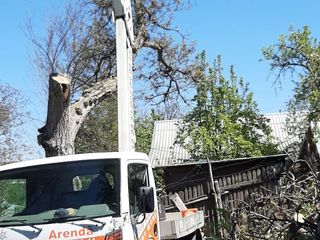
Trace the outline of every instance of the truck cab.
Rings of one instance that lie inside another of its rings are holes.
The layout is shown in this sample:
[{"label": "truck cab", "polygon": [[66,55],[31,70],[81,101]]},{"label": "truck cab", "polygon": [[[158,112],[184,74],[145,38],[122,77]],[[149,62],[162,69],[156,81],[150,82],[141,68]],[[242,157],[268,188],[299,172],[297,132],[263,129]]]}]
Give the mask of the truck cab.
[{"label": "truck cab", "polygon": [[159,222],[155,186],[152,170],[147,155],[140,153],[114,152],[116,153],[99,153],[62,156],[9,164],[0,167],[0,240],[50,240],[59,239],[63,240],[80,239],[84,240],[159,239]]}]

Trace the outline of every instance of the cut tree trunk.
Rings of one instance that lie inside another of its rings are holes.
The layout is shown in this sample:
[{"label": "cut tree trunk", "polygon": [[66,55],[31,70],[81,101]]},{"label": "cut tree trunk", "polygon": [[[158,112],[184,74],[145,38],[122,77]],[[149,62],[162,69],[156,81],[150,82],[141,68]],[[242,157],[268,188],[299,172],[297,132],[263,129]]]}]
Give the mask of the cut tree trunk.
[{"label": "cut tree trunk", "polygon": [[75,150],[74,145],[75,138],[85,118],[92,108],[106,98],[116,91],[116,81],[113,79],[98,82],[84,90],[82,96],[75,102],[71,104],[70,100],[71,92],[71,80],[64,75],[55,74],[51,74],[49,78],[49,94],[48,103],[47,118],[45,126],[39,129],[38,142],[44,149],[46,157],[74,154]]}]

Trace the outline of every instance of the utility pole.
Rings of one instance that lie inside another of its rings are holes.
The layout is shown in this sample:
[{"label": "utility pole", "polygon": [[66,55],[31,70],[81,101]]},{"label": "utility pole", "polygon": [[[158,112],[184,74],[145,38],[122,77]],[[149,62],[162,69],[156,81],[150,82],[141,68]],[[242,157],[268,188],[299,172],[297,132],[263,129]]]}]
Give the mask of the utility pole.
[{"label": "utility pole", "polygon": [[134,151],[135,147],[134,116],[133,99],[133,77],[132,68],[133,62],[132,51],[132,47],[134,39],[131,4],[131,0],[113,0],[113,7],[116,29],[116,42],[117,74],[117,88],[118,110],[118,152]]}]

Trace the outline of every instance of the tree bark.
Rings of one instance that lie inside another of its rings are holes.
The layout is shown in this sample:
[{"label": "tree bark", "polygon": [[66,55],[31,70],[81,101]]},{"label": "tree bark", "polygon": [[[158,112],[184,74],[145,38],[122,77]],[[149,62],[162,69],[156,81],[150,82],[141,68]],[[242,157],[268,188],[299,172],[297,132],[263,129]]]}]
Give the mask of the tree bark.
[{"label": "tree bark", "polygon": [[116,83],[115,79],[109,79],[105,81],[97,82],[83,91],[83,94],[78,101],[71,103],[70,99],[71,93],[71,80],[66,77],[66,76],[58,74],[51,74],[49,78],[49,92],[47,117],[45,126],[39,129],[38,142],[44,149],[46,157],[74,154],[75,150],[74,145],[75,138],[83,121],[84,121],[87,115],[93,107],[111,94],[116,91]]}]

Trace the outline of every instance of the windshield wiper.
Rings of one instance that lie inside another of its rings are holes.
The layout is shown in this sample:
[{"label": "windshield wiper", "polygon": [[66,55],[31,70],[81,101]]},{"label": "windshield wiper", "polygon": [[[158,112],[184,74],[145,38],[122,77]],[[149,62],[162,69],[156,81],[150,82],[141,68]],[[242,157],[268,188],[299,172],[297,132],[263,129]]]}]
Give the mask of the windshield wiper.
[{"label": "windshield wiper", "polygon": [[0,220],[0,224],[3,223],[10,223],[19,222],[32,228],[35,229],[40,233],[42,230],[42,229],[30,223],[25,222],[28,220],[22,219],[11,219],[9,220]]},{"label": "windshield wiper", "polygon": [[71,215],[69,216],[62,216],[50,218],[42,219],[49,222],[62,222],[66,220],[81,220],[85,218],[85,216]]},{"label": "windshield wiper", "polygon": [[106,223],[98,220],[91,217],[86,217],[86,220],[89,220],[96,223],[101,224],[102,227],[106,225]]},{"label": "windshield wiper", "polygon": [[106,223],[103,222],[98,220],[91,217],[88,217],[84,215],[72,215],[68,216],[63,216],[55,217],[47,219],[44,219],[44,220],[52,223],[56,223],[56,222],[60,223],[65,221],[66,220],[87,220],[91,221],[95,223],[101,224],[101,226],[104,226]]}]

